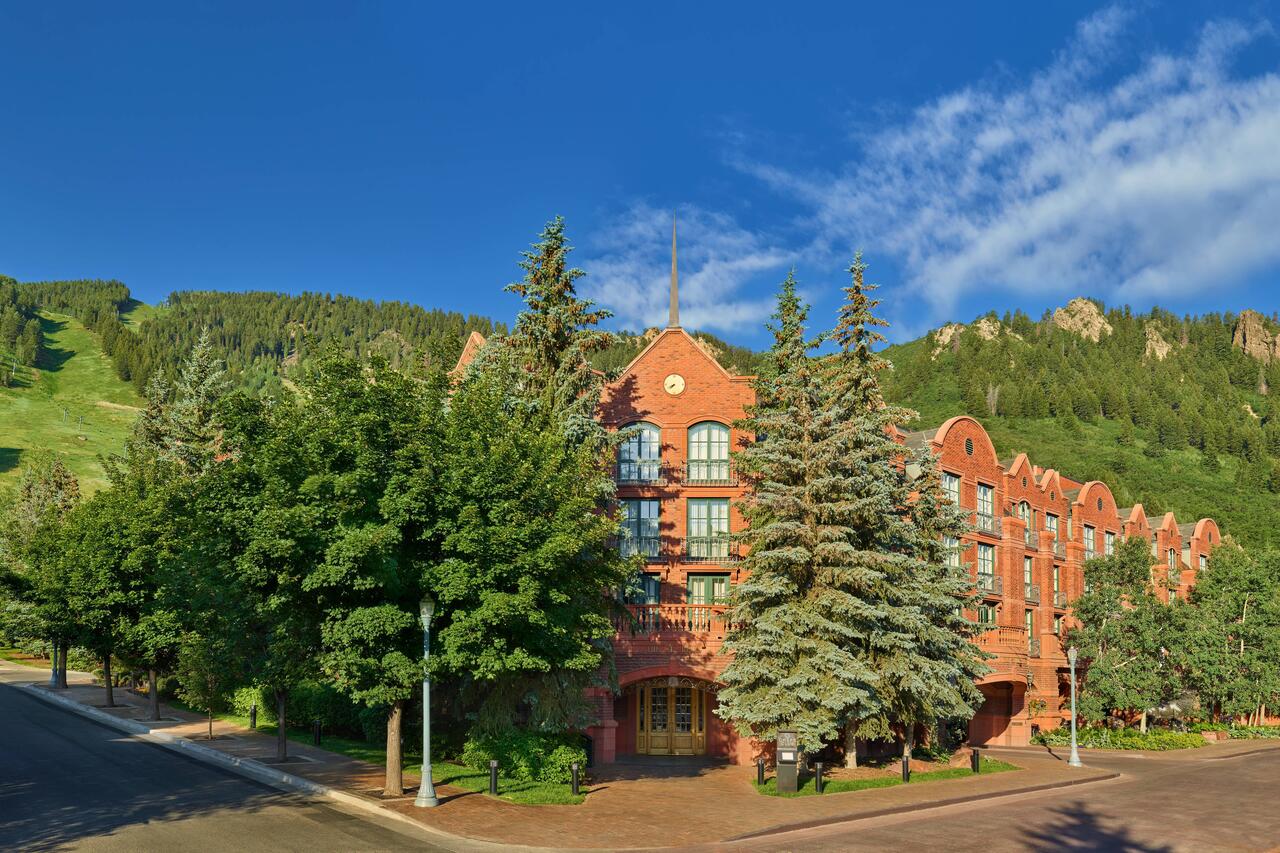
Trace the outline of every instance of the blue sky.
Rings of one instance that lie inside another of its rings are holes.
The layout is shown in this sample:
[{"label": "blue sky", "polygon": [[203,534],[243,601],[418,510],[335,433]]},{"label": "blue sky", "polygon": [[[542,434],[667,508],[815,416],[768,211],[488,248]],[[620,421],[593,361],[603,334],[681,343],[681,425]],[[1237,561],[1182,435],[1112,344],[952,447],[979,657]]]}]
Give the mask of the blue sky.
[{"label": "blue sky", "polygon": [[1057,3],[821,4],[531,4],[7,4],[0,8],[0,101],[0,271],[22,279],[116,277],[149,302],[177,289],[320,290],[511,318],[518,307],[500,288],[517,274],[518,254],[555,213],[566,217],[586,289],[630,328],[663,322],[671,211],[680,213],[684,320],[737,342],[760,346],[772,292],[794,264],[819,324],[830,323],[853,248],[863,247],[897,339],[987,311],[1019,307],[1035,316],[1077,294],[1184,312],[1280,307],[1280,33],[1275,2],[1235,5],[1204,2],[1103,5]]}]

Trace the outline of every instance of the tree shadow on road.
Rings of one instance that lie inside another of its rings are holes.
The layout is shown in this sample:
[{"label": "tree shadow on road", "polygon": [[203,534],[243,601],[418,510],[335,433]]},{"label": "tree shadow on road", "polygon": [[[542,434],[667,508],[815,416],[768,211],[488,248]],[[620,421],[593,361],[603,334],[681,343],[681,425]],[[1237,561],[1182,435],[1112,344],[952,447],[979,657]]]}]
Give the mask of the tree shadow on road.
[{"label": "tree shadow on road", "polygon": [[1172,853],[1173,847],[1161,844],[1151,844],[1132,837],[1128,829],[1114,821],[1105,820],[1092,812],[1085,804],[1078,801],[1053,809],[1059,818],[1039,828],[1024,832],[1029,849],[1049,853],[1059,851],[1108,851],[1112,853]]}]

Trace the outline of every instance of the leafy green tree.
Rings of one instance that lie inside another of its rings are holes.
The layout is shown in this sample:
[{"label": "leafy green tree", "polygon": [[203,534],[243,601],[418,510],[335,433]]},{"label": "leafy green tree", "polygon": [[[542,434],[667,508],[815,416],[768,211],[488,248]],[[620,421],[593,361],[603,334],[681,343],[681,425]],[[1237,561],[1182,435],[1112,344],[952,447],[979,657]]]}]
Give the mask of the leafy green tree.
[{"label": "leafy green tree", "polygon": [[1080,714],[1087,719],[1100,720],[1114,713],[1139,712],[1142,728],[1145,732],[1148,710],[1178,696],[1183,686],[1174,654],[1180,643],[1171,609],[1155,595],[1148,542],[1139,537],[1131,537],[1122,542],[1113,555],[1088,560],[1084,568],[1088,591],[1073,603],[1073,613],[1079,625],[1068,632],[1067,643],[1076,646],[1087,666],[1080,691]]}]

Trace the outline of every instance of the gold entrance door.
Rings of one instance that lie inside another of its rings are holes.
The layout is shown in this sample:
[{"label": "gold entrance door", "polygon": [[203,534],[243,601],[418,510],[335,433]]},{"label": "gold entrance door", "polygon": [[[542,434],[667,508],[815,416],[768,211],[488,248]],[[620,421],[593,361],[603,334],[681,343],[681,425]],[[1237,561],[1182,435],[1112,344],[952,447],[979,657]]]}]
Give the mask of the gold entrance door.
[{"label": "gold entrance door", "polygon": [[647,684],[637,688],[637,724],[636,751],[640,754],[699,755],[706,753],[706,714],[707,696],[704,690],[686,682],[666,685]]}]

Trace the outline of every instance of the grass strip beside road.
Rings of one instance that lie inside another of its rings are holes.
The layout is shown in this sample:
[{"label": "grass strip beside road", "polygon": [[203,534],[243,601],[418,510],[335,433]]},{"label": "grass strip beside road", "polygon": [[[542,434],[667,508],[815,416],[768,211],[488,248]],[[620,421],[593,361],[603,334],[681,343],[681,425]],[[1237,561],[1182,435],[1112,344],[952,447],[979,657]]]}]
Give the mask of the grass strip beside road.
[{"label": "grass strip beside road", "polygon": [[[911,776],[911,784],[964,778],[1022,769],[1015,765],[983,756],[980,774],[975,774],[967,767],[957,767],[938,770],[913,772]],[[891,787],[904,784],[899,775],[855,779],[832,779],[824,781],[823,796],[840,793]],[[784,797],[817,796],[814,779],[811,775],[802,781],[796,793],[778,793],[776,777],[768,778],[763,785],[753,785],[763,795]]]}]

